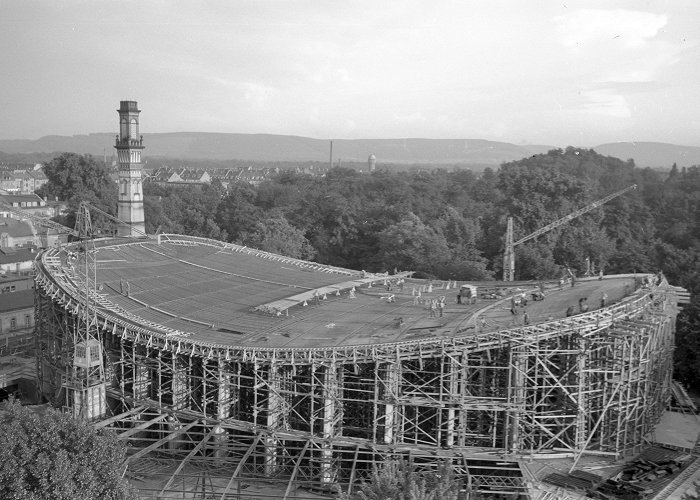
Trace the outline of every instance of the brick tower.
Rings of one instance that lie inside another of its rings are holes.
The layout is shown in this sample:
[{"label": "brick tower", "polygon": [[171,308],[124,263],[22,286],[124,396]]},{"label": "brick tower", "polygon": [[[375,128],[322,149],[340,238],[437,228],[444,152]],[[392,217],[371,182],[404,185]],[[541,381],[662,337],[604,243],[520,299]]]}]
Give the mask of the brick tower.
[{"label": "brick tower", "polygon": [[119,166],[118,218],[127,224],[120,224],[118,228],[118,236],[132,236],[139,237],[145,235],[145,223],[143,202],[141,154],[143,149],[143,137],[139,135],[139,111],[136,101],[120,101],[120,106],[118,110],[120,123],[120,132],[116,139],[115,147],[117,151]]}]

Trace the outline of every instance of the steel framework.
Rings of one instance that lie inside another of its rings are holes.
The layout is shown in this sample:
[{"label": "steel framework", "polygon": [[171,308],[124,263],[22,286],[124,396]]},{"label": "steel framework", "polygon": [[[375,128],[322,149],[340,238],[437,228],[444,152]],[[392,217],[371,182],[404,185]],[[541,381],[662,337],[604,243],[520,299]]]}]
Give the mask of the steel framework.
[{"label": "steel framework", "polygon": [[[527,491],[518,462],[523,459],[571,457],[574,465],[584,453],[620,458],[643,448],[670,398],[675,321],[679,291],[664,281],[634,291],[621,302],[593,312],[524,327],[394,343],[326,348],[245,348],[208,344],[139,323],[106,304],[94,290],[98,326],[103,340],[109,417],[96,425],[116,429],[132,448],[126,471],[135,481],[148,477],[163,480],[151,490],[161,498],[198,497],[239,498],[243,488],[247,498],[264,498],[267,493],[256,495],[251,485],[262,479],[281,488],[285,498],[316,498],[310,491],[351,490],[387,457],[402,456],[420,467],[434,468],[442,461],[450,462],[473,490],[517,496]],[[57,407],[67,404],[62,379],[72,371],[72,333],[86,301],[77,300],[82,286],[62,273],[60,249],[50,249],[36,259],[36,319],[39,391]]]}]

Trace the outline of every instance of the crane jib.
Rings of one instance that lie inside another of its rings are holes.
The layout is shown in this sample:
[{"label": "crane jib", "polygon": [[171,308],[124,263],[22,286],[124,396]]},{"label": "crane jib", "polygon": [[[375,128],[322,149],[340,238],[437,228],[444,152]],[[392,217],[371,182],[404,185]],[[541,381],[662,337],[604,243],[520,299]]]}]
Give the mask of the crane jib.
[{"label": "crane jib", "polygon": [[629,191],[637,188],[636,183],[619,191],[613,193],[605,197],[575,211],[561,218],[556,221],[541,228],[531,234],[513,242],[513,228],[512,217],[508,217],[507,231],[505,241],[506,241],[504,254],[503,277],[503,281],[513,281],[515,277],[514,258],[514,247],[520,244],[535,238],[588,212]]}]

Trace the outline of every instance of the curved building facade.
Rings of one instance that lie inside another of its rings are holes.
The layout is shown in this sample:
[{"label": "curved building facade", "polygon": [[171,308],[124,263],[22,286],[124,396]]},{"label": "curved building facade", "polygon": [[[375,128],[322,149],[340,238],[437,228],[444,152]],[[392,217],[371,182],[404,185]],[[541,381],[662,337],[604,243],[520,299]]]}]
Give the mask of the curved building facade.
[{"label": "curved building facade", "polygon": [[[514,324],[507,306],[497,300],[480,300],[475,304],[455,304],[456,283],[413,280],[408,274],[376,275],[296,260],[216,241],[163,234],[158,240],[100,241],[91,249],[69,246],[47,250],[36,258],[36,309],[39,350],[39,384],[42,394],[56,406],[76,405],[67,382],[75,371],[75,331],[90,317],[102,350],[104,400],[90,401],[91,416],[140,439],[135,456],[162,449],[191,462],[213,456],[229,461],[231,481],[216,492],[229,491],[236,477],[282,478],[291,485],[299,482],[321,488],[346,487],[364,478],[373,465],[390,456],[403,455],[429,468],[446,459],[478,490],[517,496],[526,489],[517,465],[521,460],[558,456],[576,459],[588,454],[620,458],[640,450],[669,401],[677,298],[675,288],[645,276],[621,276],[578,283],[575,292],[552,285],[546,289],[547,300],[531,304],[530,325]],[[609,305],[566,318],[556,299],[572,293],[595,295],[602,286],[611,297]],[[433,299],[444,302],[438,313],[430,310]],[[82,258],[95,273],[80,271]]]}]

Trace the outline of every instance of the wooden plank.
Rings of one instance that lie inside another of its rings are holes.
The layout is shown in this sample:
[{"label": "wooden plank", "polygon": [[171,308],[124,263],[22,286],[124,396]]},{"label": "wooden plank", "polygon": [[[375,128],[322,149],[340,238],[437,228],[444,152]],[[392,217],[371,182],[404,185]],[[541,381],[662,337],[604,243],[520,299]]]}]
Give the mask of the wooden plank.
[{"label": "wooden plank", "polygon": [[255,438],[255,439],[239,462],[230,479],[219,500],[226,500],[226,496],[235,479],[237,478],[240,471],[252,453],[254,452],[257,445],[262,437],[262,433],[258,433]]},{"label": "wooden plank", "polygon": [[190,429],[196,425],[200,424],[199,420],[189,423],[181,428],[176,430],[145,448],[142,449],[133,455],[126,458],[125,465],[138,459],[150,452],[158,448],[164,444],[187,432]]}]

